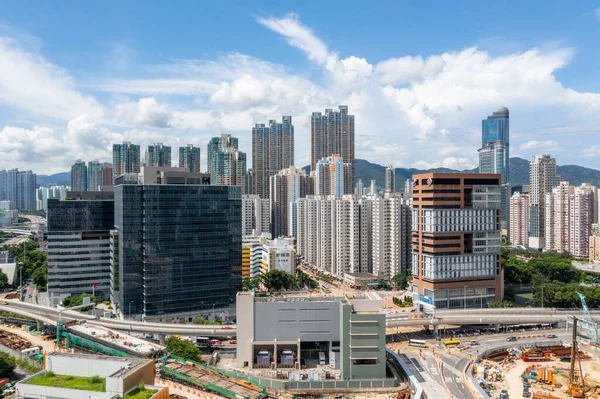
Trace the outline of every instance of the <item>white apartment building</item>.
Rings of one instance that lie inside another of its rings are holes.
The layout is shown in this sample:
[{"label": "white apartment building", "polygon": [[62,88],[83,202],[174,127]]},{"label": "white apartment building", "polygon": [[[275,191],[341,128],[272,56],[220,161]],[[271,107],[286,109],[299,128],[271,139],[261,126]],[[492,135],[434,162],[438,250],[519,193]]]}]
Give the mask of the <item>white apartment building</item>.
[{"label": "white apartment building", "polygon": [[280,238],[271,241],[269,233],[264,233],[259,236],[245,236],[242,240],[242,272],[243,278],[255,278],[272,270],[279,270],[294,275],[295,273],[295,257],[296,251],[293,244],[293,239]]},{"label": "white apartment building", "polygon": [[562,182],[547,195],[545,208],[546,216],[546,244],[545,249],[563,252],[568,252],[577,257],[587,257],[589,252],[589,240],[593,218],[593,192],[590,184],[575,187],[566,182]]},{"label": "white apartment building", "polygon": [[382,274],[385,279],[391,279],[394,275],[411,270],[412,256],[411,234],[412,218],[412,200],[405,198],[399,194],[386,193],[384,197],[371,197],[372,211],[372,273],[376,275]]},{"label": "white apartment building", "polygon": [[530,223],[529,246],[538,249],[543,249],[545,246],[546,211],[545,206],[546,193],[551,193],[553,188],[557,186],[559,182],[556,172],[556,160],[548,154],[544,154],[535,156],[530,165],[530,196],[529,200],[530,212]]},{"label": "white apartment building", "polygon": [[509,240],[514,245],[521,245],[528,246],[529,222],[529,196],[516,192],[510,199],[510,209],[509,213],[510,219],[510,233]]},{"label": "white apartment building", "polygon": [[271,212],[269,199],[262,199],[257,195],[242,195],[242,236],[260,235],[262,233],[270,233],[270,218]]},{"label": "white apartment building", "polygon": [[359,199],[352,195],[342,196],[310,196],[297,200],[297,225],[298,233],[296,238],[298,254],[303,255],[307,261],[336,276],[343,277],[345,273],[367,272],[369,268],[370,256],[370,203],[365,199]]}]

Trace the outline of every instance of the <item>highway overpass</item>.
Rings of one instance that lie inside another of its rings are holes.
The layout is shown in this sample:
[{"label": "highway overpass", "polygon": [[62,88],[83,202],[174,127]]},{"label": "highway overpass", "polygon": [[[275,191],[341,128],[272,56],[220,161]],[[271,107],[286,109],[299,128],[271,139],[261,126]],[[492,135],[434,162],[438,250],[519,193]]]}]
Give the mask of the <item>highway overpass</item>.
[{"label": "highway overpass", "polygon": [[[454,325],[505,325],[546,324],[564,322],[567,314],[584,317],[583,312],[575,309],[571,310],[528,308],[488,309],[470,309],[466,311],[462,309],[437,311],[434,318],[410,318],[406,315],[398,314],[387,314],[387,327]],[[100,318],[72,311],[63,311],[63,319],[68,320],[84,320],[93,325],[97,325],[116,330],[134,333],[168,335],[223,337],[236,336],[236,326],[217,326],[188,324],[156,323]],[[8,305],[0,305],[0,310],[7,311],[36,319],[48,324],[54,324],[58,318],[58,311],[54,308],[11,300]],[[594,316],[600,317],[600,311],[593,311]]]}]

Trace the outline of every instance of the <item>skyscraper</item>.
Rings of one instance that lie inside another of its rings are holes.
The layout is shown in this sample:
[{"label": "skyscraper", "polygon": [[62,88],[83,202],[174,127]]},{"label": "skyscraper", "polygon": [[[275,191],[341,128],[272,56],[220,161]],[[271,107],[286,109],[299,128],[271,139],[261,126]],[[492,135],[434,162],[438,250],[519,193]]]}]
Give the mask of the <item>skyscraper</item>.
[{"label": "skyscraper", "polygon": [[36,200],[36,174],[30,170],[26,171],[20,171],[17,169],[13,169],[9,170],[4,170],[0,171],[0,200],[6,200],[12,202],[13,209],[30,210],[36,210],[37,201]]},{"label": "skyscraper", "polygon": [[482,147],[478,150],[479,154],[479,173],[490,174],[501,174],[501,183],[505,186],[501,194],[501,225],[503,229],[509,229],[509,208],[508,201],[510,190],[509,147],[509,112],[506,107],[502,107],[482,121]]},{"label": "skyscraper", "polygon": [[422,306],[433,305],[438,309],[449,308],[484,307],[486,303],[502,300],[503,296],[502,267],[501,263],[500,200],[500,189],[501,179],[499,175],[452,173],[426,173],[413,176],[413,197],[412,230],[413,234],[412,269],[413,299]]},{"label": "skyscraper", "polygon": [[48,292],[51,306],[59,305],[65,297],[85,293],[93,293],[101,300],[109,298],[110,286],[110,232],[114,227],[114,204],[112,192],[69,192],[70,200],[48,199]]},{"label": "skyscraper", "polygon": [[71,168],[71,187],[72,191],[88,191],[88,176],[87,167],[84,161],[77,159]]},{"label": "skyscraper", "polygon": [[269,198],[270,177],[282,170],[294,165],[294,129],[291,116],[282,116],[282,121],[280,124],[275,120],[269,120],[268,127],[263,124],[256,124],[252,130],[252,169],[253,179],[252,183],[253,193],[258,195],[262,198]]},{"label": "skyscraper", "polygon": [[102,178],[102,185],[105,186],[112,186],[113,184],[113,165],[110,163],[105,162],[101,164]]},{"label": "skyscraper", "polygon": [[242,152],[238,150],[238,139],[228,134],[222,134],[221,137],[213,137],[209,142],[207,148],[208,168],[208,172],[211,176],[211,182],[215,185],[224,185],[241,186],[243,191],[245,188],[246,164],[246,153]]},{"label": "skyscraper", "polygon": [[521,192],[517,192],[510,198],[510,210],[509,214],[510,218],[510,229],[509,240],[514,245],[521,245],[526,246],[528,245],[529,223],[529,200],[528,196],[520,193]]},{"label": "skyscraper", "polygon": [[111,233],[113,240],[113,265],[111,287],[111,299],[118,304],[121,313],[145,315],[147,320],[171,320],[179,317],[188,318],[217,309],[227,308],[235,299],[235,293],[241,289],[241,219],[241,187],[210,185],[210,179],[207,175],[188,172],[177,168],[145,167],[138,180],[138,184],[119,184],[121,179],[116,180],[115,195],[115,229]]},{"label": "skyscraper", "polygon": [[163,143],[157,143],[149,145],[146,153],[145,165],[147,166],[162,167],[166,166],[167,167],[171,167],[171,147],[163,145]]},{"label": "skyscraper", "polygon": [[201,153],[200,148],[192,146],[194,144],[187,144],[186,147],[179,147],[179,166],[187,169],[188,171],[196,173],[200,173],[201,167]]},{"label": "skyscraper", "polygon": [[325,157],[318,161],[315,169],[316,173],[315,180],[315,195],[335,195],[339,196],[344,195],[344,191],[346,187],[345,180],[351,173],[352,169],[352,165],[344,160],[339,154],[332,154],[331,156]]},{"label": "skyscraper", "polygon": [[394,165],[390,165],[386,168],[385,173],[385,191],[389,193],[395,192],[396,191],[396,187],[395,168],[392,166]]},{"label": "skyscraper", "polygon": [[89,161],[87,167],[87,191],[98,191],[103,184],[103,174],[102,167],[98,159],[93,161]]},{"label": "skyscraper", "polygon": [[282,236],[293,236],[295,231],[295,222],[293,219],[295,215],[295,203],[297,199],[306,197],[306,195],[312,194],[312,184],[309,182],[310,178],[303,169],[298,169],[293,165],[270,177],[270,191],[271,227],[272,238],[276,238]]},{"label": "skyscraper", "polygon": [[351,165],[350,172],[345,178],[344,194],[352,194],[354,188],[355,166],[355,136],[354,115],[349,115],[347,105],[339,105],[339,111],[334,111],[331,109],[326,109],[324,115],[319,112],[313,112],[311,118],[311,171],[315,170],[317,162],[322,158],[331,156],[333,154],[340,154],[344,161]]},{"label": "skyscraper", "polygon": [[263,233],[271,233],[271,228],[270,223],[271,217],[270,200],[266,199],[262,199],[257,195],[242,195],[242,236],[250,236],[254,235],[258,236]]},{"label": "skyscraper", "polygon": [[530,196],[529,200],[530,212],[530,220],[529,247],[541,250],[545,248],[545,213],[546,215],[545,204],[546,194],[551,193],[553,188],[559,184],[558,178],[556,174],[556,160],[548,154],[534,156],[530,166]]},{"label": "skyscraper", "polygon": [[121,144],[113,144],[113,177],[117,177],[125,173],[140,173],[140,146],[125,141]]}]

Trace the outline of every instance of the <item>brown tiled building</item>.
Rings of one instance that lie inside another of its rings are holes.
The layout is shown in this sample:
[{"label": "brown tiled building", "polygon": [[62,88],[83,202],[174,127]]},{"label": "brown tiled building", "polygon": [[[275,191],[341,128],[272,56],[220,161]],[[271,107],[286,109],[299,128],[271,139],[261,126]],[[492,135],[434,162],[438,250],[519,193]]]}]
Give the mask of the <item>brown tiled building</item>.
[{"label": "brown tiled building", "polygon": [[414,300],[430,303],[439,309],[446,308],[486,307],[488,302],[499,301],[503,296],[503,277],[500,253],[501,232],[500,227],[500,214],[501,178],[499,174],[427,173],[413,176],[412,267]]}]

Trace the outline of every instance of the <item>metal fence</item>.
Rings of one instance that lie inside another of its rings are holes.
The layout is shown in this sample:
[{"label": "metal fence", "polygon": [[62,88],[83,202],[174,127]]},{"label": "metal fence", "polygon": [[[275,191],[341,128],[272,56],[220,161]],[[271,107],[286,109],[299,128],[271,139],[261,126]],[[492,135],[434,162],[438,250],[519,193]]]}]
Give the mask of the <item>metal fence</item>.
[{"label": "metal fence", "polygon": [[19,351],[10,348],[0,344],[0,351],[8,354],[18,360],[28,364],[29,365],[38,370],[41,370],[43,367],[43,362],[34,357],[25,355]]}]

